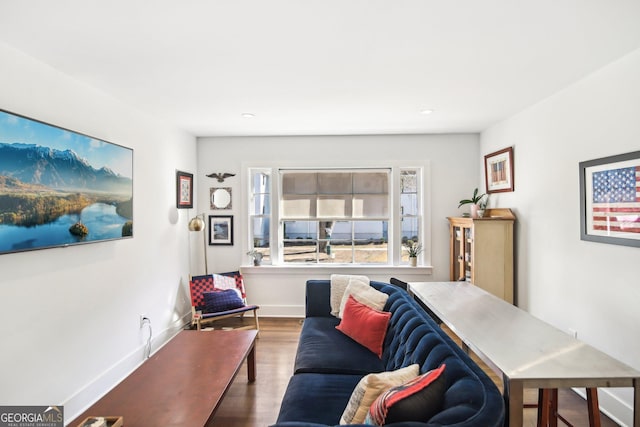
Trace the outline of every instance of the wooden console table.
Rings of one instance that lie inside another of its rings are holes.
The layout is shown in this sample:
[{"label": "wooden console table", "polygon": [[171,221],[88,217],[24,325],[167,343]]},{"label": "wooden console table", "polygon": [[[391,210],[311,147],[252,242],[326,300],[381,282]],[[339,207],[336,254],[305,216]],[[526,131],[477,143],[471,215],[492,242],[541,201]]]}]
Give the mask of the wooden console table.
[{"label": "wooden console table", "polygon": [[590,388],[605,387],[632,387],[634,391],[634,427],[640,427],[640,372],[565,333],[522,310],[467,282],[421,282],[408,284],[408,290],[418,298],[470,348],[491,367],[502,374],[504,383],[504,395],[507,408],[507,425],[511,427],[521,427],[523,418],[523,388],[551,389],[578,387]]},{"label": "wooden console table", "polygon": [[249,382],[255,381],[255,348],[256,330],[245,330],[223,331],[182,331],[103,397],[67,426],[75,427],[89,416],[123,416],[125,426],[130,427],[166,426],[186,427],[205,426],[214,415],[245,359],[247,360]]}]

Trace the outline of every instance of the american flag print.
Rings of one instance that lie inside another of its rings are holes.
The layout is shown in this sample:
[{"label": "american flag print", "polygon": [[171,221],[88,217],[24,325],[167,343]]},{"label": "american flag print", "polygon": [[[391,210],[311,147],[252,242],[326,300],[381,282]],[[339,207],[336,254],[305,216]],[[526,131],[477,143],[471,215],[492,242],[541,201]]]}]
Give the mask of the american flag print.
[{"label": "american flag print", "polygon": [[640,166],[626,167],[599,171],[592,173],[592,230],[606,234],[629,233],[640,236]]}]

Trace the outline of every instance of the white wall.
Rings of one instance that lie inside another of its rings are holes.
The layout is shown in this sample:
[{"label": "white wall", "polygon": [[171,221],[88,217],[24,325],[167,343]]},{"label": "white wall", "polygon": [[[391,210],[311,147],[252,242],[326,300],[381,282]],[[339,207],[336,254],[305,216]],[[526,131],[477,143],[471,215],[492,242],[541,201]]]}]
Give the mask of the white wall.
[{"label": "white wall", "polygon": [[154,350],[181,327],[190,308],[188,292],[189,255],[189,237],[186,224],[188,212],[175,210],[175,169],[195,171],[195,138],[172,128],[56,71],[5,45],[0,43],[0,108],[90,135],[134,149],[134,239],[96,243],[66,248],[0,255],[0,338],[2,345],[0,356],[0,405],[64,405],[67,422],[143,361],[143,348],[149,329],[139,330],[139,314],[147,314],[151,320],[155,339],[152,346]]},{"label": "white wall", "polygon": [[[427,172],[426,183],[430,199],[425,214],[430,224],[431,245],[430,246],[433,274],[429,276],[431,269],[406,267],[353,269],[333,266],[295,267],[243,267],[250,302],[261,305],[261,315],[280,316],[304,316],[304,282],[310,278],[328,278],[331,273],[354,274],[367,274],[371,279],[388,281],[391,276],[414,281],[449,280],[448,222],[445,217],[460,214],[463,210],[457,210],[458,200],[471,196],[479,173],[477,160],[479,155],[478,135],[465,134],[461,135],[403,135],[355,136],[198,138],[198,168],[201,184],[198,194],[198,201],[207,215],[233,215],[235,226],[235,246],[208,246],[209,272],[220,272],[235,269],[250,261],[246,255],[248,244],[245,209],[243,203],[245,188],[242,166],[285,166],[332,167],[387,166],[392,163],[426,168]],[[232,186],[233,200],[231,210],[209,210],[209,187]],[[230,172],[238,174],[222,183],[203,176],[213,172]]]},{"label": "white wall", "polygon": [[[492,196],[491,204],[514,209],[517,216],[517,289],[519,305],[526,310],[565,331],[576,329],[578,338],[640,370],[640,311],[637,306],[640,299],[640,248],[580,241],[578,162],[640,150],[640,49],[527,110],[486,130],[481,136],[481,156],[507,146],[514,146],[515,192]],[[630,390],[608,389],[599,393],[604,408],[625,425],[631,425],[632,400]]]}]

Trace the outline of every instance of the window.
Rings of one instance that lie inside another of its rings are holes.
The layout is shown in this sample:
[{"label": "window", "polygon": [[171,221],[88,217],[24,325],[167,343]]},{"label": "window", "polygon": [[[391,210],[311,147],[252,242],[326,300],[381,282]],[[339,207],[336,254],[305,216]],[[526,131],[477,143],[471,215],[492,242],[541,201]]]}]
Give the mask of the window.
[{"label": "window", "polygon": [[[410,240],[414,242],[419,242],[421,217],[419,207],[418,178],[418,171],[414,169],[404,169],[400,171],[400,210],[401,232],[401,242],[404,244]],[[401,253],[401,259],[403,263],[409,262],[408,252],[403,250]]]},{"label": "window", "polygon": [[250,175],[251,179],[251,195],[249,216],[250,220],[250,234],[252,238],[251,247],[264,255],[262,263],[271,264],[270,234],[271,210],[271,171],[262,169],[253,169]]},{"label": "window", "polygon": [[[250,169],[251,185],[250,219],[251,241],[253,248],[264,254],[264,261],[279,264],[379,264],[408,263],[408,256],[401,250],[401,243],[409,239],[416,241],[420,235],[421,222],[420,207],[420,177],[418,169],[403,168],[395,172],[393,168],[362,169]],[[278,185],[272,190],[272,175]],[[275,242],[268,237],[272,234],[278,236]]]}]

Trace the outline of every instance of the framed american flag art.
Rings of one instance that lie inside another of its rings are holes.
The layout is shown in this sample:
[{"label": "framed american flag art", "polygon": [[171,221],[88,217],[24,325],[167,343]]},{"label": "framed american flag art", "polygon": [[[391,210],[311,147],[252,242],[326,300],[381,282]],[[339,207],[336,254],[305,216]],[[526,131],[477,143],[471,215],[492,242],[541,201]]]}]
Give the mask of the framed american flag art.
[{"label": "framed american flag art", "polygon": [[640,247],[640,151],[628,153],[583,162],[579,162],[580,183],[581,239],[583,240],[622,245]]}]

